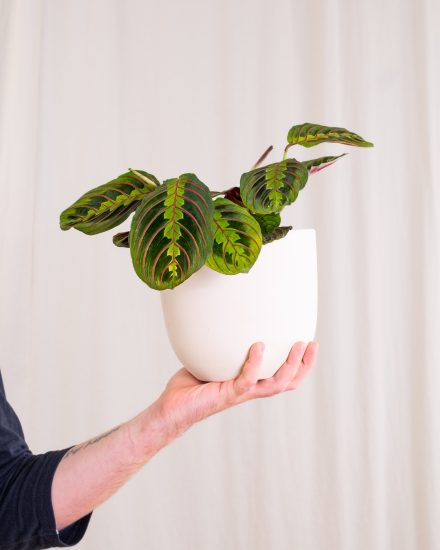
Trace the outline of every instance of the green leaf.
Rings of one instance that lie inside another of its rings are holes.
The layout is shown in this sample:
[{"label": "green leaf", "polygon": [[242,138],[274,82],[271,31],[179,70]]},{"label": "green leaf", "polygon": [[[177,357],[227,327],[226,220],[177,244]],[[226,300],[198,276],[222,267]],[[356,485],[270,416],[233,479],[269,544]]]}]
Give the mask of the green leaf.
[{"label": "green leaf", "polygon": [[208,187],[193,174],[188,173],[176,178],[167,180],[157,189],[145,197],[133,216],[130,232],[130,250],[134,268],[138,276],[151,288],[161,290],[173,288],[179,285],[204,265],[211,251],[214,237],[213,218],[214,208]]},{"label": "green leaf", "polygon": [[286,206],[295,201],[299,192],[306,184],[308,177],[308,172],[305,166],[301,163],[294,159],[287,159],[280,162],[272,164],[252,170],[242,175],[240,182],[240,191],[242,200],[245,206],[253,213],[259,214],[278,213]]},{"label": "green leaf", "polygon": [[124,173],[117,178],[105,184],[95,188],[82,195],[76,202],[62,212],[60,216],[60,226],[62,230],[67,230],[73,227],[82,232],[89,235],[95,235],[113,228],[126,220],[137,207],[145,196],[153,191],[160,183],[154,176],[143,171],[137,171],[154,183],[150,183],[130,172]]},{"label": "green leaf", "polygon": [[244,208],[225,198],[219,198],[214,201],[214,239],[212,251],[206,263],[208,267],[221,273],[231,275],[249,271],[258,257],[262,244],[262,236],[259,224],[251,214]]},{"label": "green leaf", "polygon": [[274,230],[281,222],[281,218],[280,214],[276,213],[272,213],[264,215],[259,214],[255,214],[254,217],[256,219],[260,226],[263,237]]},{"label": "green leaf", "polygon": [[283,226],[281,227],[277,227],[275,230],[263,237],[263,244],[267,244],[276,240],[278,240],[285,237],[292,228],[292,226]]},{"label": "green leaf", "polygon": [[324,142],[338,143],[361,147],[373,147],[372,143],[366,141],[358,135],[344,128],[323,126],[318,124],[306,123],[294,126],[289,130],[287,138],[288,144],[293,145],[298,144],[308,148]]},{"label": "green leaf", "polygon": [[340,158],[346,155],[346,152],[338,156],[326,156],[302,162],[306,167],[309,173],[309,174],[313,174],[333,164]]},{"label": "green leaf", "polygon": [[118,233],[113,236],[113,242],[116,246],[121,247],[129,248],[129,232],[120,232],[122,233]]}]

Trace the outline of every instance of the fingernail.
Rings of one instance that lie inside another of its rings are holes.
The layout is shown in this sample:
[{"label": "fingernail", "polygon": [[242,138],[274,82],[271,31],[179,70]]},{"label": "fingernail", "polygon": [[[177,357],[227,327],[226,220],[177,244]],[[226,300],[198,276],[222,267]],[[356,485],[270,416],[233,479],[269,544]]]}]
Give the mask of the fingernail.
[{"label": "fingernail", "polygon": [[259,344],[259,349],[260,353],[263,353],[265,349],[265,344],[261,342]]}]

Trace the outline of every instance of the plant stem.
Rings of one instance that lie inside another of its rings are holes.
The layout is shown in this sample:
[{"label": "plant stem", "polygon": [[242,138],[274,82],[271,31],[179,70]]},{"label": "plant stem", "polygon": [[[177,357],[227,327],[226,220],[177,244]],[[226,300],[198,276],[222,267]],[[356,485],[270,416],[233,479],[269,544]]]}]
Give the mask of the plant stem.
[{"label": "plant stem", "polygon": [[273,149],[273,147],[272,145],[268,147],[253,166],[252,169],[254,169],[258,167],[264,160],[267,156]]},{"label": "plant stem", "polygon": [[226,189],[223,191],[211,191],[211,197],[217,197],[220,195],[225,195],[237,187],[236,185],[233,187],[228,188],[230,189]]},{"label": "plant stem", "polygon": [[135,170],[130,168],[127,169],[144,182],[154,186],[155,187],[157,187],[157,184],[146,176]]},{"label": "plant stem", "polygon": [[289,149],[292,144],[287,144],[284,150],[283,159],[282,158],[283,162],[286,158],[288,149]]}]

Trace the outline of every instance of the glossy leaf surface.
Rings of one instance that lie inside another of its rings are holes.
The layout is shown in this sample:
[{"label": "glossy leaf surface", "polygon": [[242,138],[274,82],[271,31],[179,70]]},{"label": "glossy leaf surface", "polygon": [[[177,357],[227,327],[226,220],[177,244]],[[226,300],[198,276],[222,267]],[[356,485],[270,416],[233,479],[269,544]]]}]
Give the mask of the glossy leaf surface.
[{"label": "glossy leaf surface", "polygon": [[214,239],[212,251],[206,263],[207,266],[221,273],[231,275],[248,271],[256,261],[262,246],[262,235],[258,222],[246,209],[225,198],[219,198],[214,201]]},{"label": "glossy leaf surface", "polygon": [[294,126],[289,130],[287,138],[288,144],[293,145],[298,144],[307,147],[312,147],[324,142],[338,143],[348,145],[362,147],[373,147],[372,143],[366,141],[358,135],[344,128],[323,126],[318,124],[306,123]]},{"label": "glossy leaf surface", "polygon": [[158,188],[143,199],[133,218],[130,231],[130,248],[133,265],[138,276],[150,287],[159,290],[173,288],[185,281],[188,277],[204,265],[212,249],[214,233],[213,226],[213,218],[214,208],[208,187],[193,174],[188,173],[176,178],[167,180]]},{"label": "glossy leaf surface", "polygon": [[73,227],[82,232],[89,235],[94,235],[111,229],[124,222],[136,208],[144,197],[155,189],[159,182],[154,176],[143,171],[137,171],[148,178],[155,184],[151,184],[136,176],[131,172],[124,173],[117,178],[105,184],[95,188],[82,195],[76,202],[62,212],[60,216],[60,226],[62,230],[67,230]]},{"label": "glossy leaf surface", "polygon": [[306,184],[308,177],[308,172],[306,167],[301,163],[294,159],[287,159],[280,162],[271,164],[251,171],[246,173],[241,176],[240,185],[240,191],[242,200],[245,206],[253,213],[259,214],[278,213],[286,206],[295,201],[299,192]]}]

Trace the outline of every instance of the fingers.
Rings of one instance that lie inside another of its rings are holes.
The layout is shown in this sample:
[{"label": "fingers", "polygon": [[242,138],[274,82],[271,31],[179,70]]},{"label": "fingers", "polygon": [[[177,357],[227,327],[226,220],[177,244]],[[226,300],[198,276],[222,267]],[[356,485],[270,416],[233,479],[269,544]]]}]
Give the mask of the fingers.
[{"label": "fingers", "polygon": [[258,342],[251,345],[247,359],[244,364],[241,373],[234,381],[234,392],[238,395],[242,395],[251,389],[258,381],[259,370],[264,350],[264,345],[262,342]]},{"label": "fingers", "polygon": [[316,363],[318,353],[319,345],[317,342],[312,342],[308,345],[298,369],[294,377],[288,385],[286,389],[289,390],[293,390],[297,388],[307,374]]},{"label": "fingers", "polygon": [[310,342],[306,349],[306,344],[302,342],[297,342],[291,349],[285,362],[278,370],[272,378],[259,381],[254,390],[254,397],[268,397],[289,390],[296,389],[309,370],[310,370],[316,361],[317,349],[318,346],[316,342]]},{"label": "fingers", "polygon": [[285,362],[283,364],[276,372],[273,377],[259,381],[256,388],[257,397],[270,396],[285,391],[290,382],[293,380],[301,363],[302,358],[305,350],[306,344],[303,342],[297,342],[292,347]]},{"label": "fingers", "polygon": [[259,369],[264,349],[264,345],[261,341],[253,344],[249,350],[248,357],[239,376],[233,382],[233,395],[231,401],[240,402],[255,398],[272,396],[285,391],[296,389],[309,371],[315,365],[319,346],[317,342],[311,342],[307,345],[303,342],[298,342],[293,345],[286,360],[283,364],[271,378],[258,381]]}]

